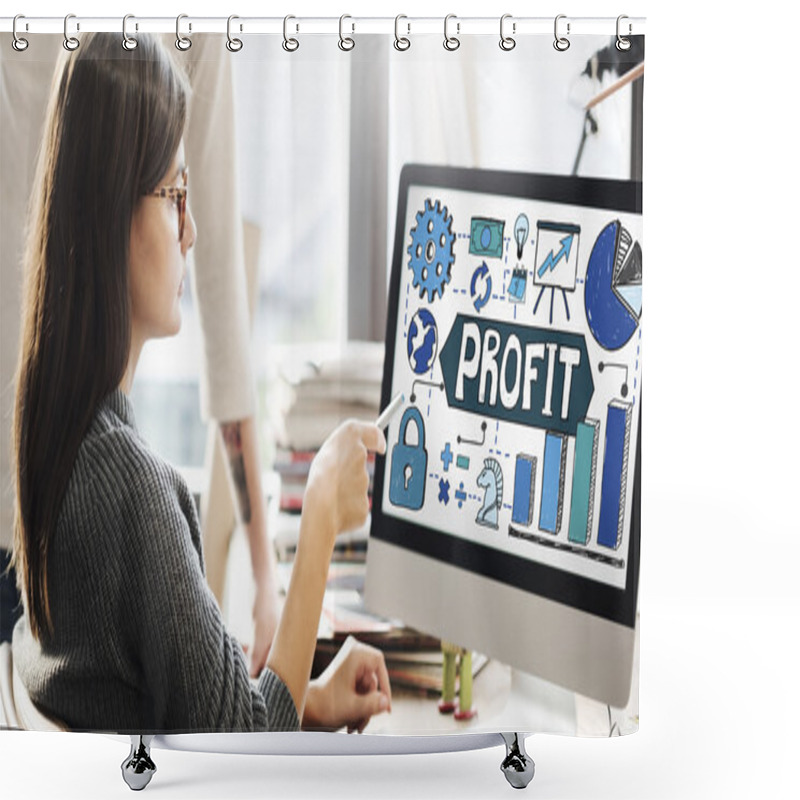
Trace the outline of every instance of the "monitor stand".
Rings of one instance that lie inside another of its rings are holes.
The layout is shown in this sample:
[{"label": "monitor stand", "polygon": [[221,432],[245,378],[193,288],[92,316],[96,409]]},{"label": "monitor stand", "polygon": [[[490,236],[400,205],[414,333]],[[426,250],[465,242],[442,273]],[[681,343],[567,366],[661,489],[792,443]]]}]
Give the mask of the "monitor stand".
[{"label": "monitor stand", "polygon": [[577,733],[576,695],[573,691],[563,688],[536,676],[511,668],[511,685],[505,706],[495,715],[482,721],[482,725],[499,730],[508,729],[510,723],[518,730],[573,735]]}]

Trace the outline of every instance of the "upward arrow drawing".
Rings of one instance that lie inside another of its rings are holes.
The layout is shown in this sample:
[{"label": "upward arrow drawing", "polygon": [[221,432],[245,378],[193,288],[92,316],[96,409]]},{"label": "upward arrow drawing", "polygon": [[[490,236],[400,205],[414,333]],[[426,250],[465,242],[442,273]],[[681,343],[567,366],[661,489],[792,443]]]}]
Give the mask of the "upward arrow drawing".
[{"label": "upward arrow drawing", "polygon": [[552,249],[538,271],[538,276],[541,278],[548,270],[552,271],[563,257],[568,261],[574,236],[571,232],[570,234],[561,239],[561,249],[555,257]]}]

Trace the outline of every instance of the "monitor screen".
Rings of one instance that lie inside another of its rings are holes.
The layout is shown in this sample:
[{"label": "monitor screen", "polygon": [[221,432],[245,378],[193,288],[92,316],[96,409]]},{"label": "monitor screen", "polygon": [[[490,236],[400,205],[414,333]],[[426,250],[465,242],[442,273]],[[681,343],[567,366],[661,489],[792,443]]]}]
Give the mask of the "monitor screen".
[{"label": "monitor screen", "polygon": [[404,401],[387,428],[387,454],[376,463],[365,601],[375,610],[605,702],[624,706],[629,690],[638,587],[641,388],[641,183],[415,165],[406,165],[401,174],[389,297],[382,407],[401,394]]}]

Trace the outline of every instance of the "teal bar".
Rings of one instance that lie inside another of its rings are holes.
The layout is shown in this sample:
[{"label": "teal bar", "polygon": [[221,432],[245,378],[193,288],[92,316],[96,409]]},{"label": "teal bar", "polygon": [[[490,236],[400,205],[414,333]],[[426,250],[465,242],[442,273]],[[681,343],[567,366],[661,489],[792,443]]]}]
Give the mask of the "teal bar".
[{"label": "teal bar", "polygon": [[599,420],[587,420],[577,425],[568,540],[574,543],[586,545],[590,538],[592,528],[598,444]]}]

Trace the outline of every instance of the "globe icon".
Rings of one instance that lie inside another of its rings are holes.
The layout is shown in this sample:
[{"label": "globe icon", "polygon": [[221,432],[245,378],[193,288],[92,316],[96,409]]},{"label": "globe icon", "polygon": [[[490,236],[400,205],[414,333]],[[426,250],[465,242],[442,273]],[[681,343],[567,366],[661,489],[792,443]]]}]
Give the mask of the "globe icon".
[{"label": "globe icon", "polygon": [[438,337],[436,323],[433,315],[425,308],[418,310],[413,316],[408,329],[407,338],[407,352],[410,366],[415,374],[421,375],[429,372],[432,368],[437,352]]}]

